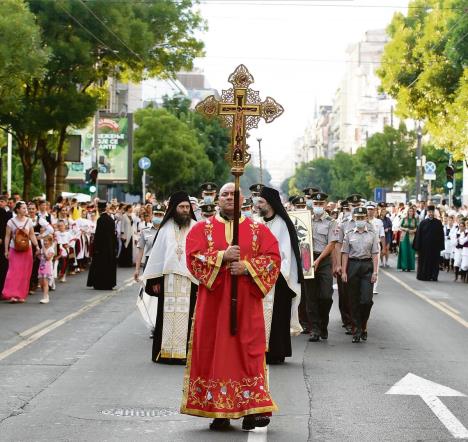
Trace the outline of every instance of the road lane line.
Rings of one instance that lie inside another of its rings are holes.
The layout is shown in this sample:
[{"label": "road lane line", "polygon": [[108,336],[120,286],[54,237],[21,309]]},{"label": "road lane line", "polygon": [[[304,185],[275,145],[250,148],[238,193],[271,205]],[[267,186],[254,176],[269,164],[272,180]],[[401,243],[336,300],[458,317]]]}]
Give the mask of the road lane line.
[{"label": "road lane line", "polygon": [[54,320],[56,319],[50,319],[42,322],[20,333],[19,334],[20,337],[24,338],[30,335],[48,325],[56,321]]},{"label": "road lane line", "polygon": [[439,301],[439,304],[441,304],[445,307],[451,311],[456,314],[460,314],[460,311],[459,311],[452,307],[450,305],[443,301]]},{"label": "road lane line", "polygon": [[453,312],[449,309],[437,302],[431,299],[419,291],[414,289],[397,277],[388,272],[384,270],[381,270],[385,275],[392,279],[411,293],[428,303],[440,311],[444,313],[466,328],[468,328],[468,321],[465,320],[457,314]]},{"label": "road lane line", "polygon": [[116,290],[104,295],[99,296],[99,298],[94,301],[87,304],[76,311],[53,323],[28,337],[23,341],[8,349],[0,353],[0,361],[1,361],[9,356],[33,343],[45,335],[75,318],[90,310],[96,306],[113,297],[129,286],[134,285],[131,277],[129,282],[128,282]]}]

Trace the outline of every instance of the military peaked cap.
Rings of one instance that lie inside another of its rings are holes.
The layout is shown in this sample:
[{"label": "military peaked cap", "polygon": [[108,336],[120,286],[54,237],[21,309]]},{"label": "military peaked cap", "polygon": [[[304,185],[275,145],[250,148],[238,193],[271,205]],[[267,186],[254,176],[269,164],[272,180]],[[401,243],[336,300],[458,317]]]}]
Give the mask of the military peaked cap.
[{"label": "military peaked cap", "polygon": [[313,201],[324,201],[328,199],[328,194],[327,194],[323,192],[314,192],[316,193],[312,193],[310,196]]},{"label": "military peaked cap", "polygon": [[312,196],[312,194],[319,192],[320,192],[320,189],[316,187],[308,187],[304,189],[303,188],[303,193],[308,196]]},{"label": "military peaked cap", "polygon": [[353,215],[362,216],[366,216],[367,214],[367,209],[364,207],[358,207],[353,209]]},{"label": "military peaked cap", "polygon": [[342,200],[340,203],[340,207],[343,208],[348,208],[349,206],[349,202],[346,200]]},{"label": "military peaked cap", "polygon": [[207,213],[214,213],[216,210],[216,205],[214,204],[204,204],[200,206],[201,211],[206,214]]},{"label": "military peaked cap", "polygon": [[305,197],[303,196],[296,196],[292,201],[293,204],[295,205],[299,205],[301,204],[305,205],[306,203]]},{"label": "military peaked cap", "polygon": [[252,206],[253,204],[253,202],[251,198],[246,198],[242,204],[241,208],[247,208]]},{"label": "military peaked cap", "polygon": [[166,206],[163,204],[159,203],[152,206],[152,212],[154,213],[158,213],[165,214],[166,210]]},{"label": "military peaked cap", "polygon": [[349,196],[348,195],[347,201],[352,204],[356,204],[361,203],[361,198],[363,197],[359,194],[353,194]]},{"label": "military peaked cap", "polygon": [[217,190],[217,186],[215,183],[211,182],[206,182],[208,183],[203,183],[200,187],[202,191],[209,192],[216,192]]},{"label": "military peaked cap", "polygon": [[249,189],[251,192],[255,192],[259,193],[262,189],[264,186],[263,184],[257,183],[250,186]]},{"label": "military peaked cap", "polygon": [[385,208],[387,207],[387,204],[384,202],[379,202],[378,205],[378,207]]}]

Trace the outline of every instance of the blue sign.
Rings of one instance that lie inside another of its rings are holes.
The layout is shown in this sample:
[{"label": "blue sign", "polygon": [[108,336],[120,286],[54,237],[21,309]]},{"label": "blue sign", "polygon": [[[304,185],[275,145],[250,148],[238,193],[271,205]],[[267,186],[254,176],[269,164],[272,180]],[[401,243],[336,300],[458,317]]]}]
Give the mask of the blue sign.
[{"label": "blue sign", "polygon": [[374,201],[378,203],[379,202],[384,202],[385,200],[385,189],[383,188],[375,188],[374,191]]},{"label": "blue sign", "polygon": [[151,165],[151,160],[147,157],[143,157],[139,159],[138,164],[140,168],[140,169],[145,170],[149,169]]},{"label": "blue sign", "polygon": [[434,162],[430,161],[429,161],[425,163],[424,168],[426,173],[429,174],[435,174],[436,170],[436,165]]}]

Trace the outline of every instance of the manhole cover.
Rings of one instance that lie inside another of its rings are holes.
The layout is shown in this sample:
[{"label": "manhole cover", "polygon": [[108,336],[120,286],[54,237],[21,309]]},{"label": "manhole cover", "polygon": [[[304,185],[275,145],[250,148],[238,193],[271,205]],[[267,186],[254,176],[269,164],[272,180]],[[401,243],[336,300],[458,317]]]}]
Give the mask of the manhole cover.
[{"label": "manhole cover", "polygon": [[123,408],[112,408],[103,410],[100,412],[104,415],[123,417],[163,417],[175,415],[179,414],[178,410],[171,408],[127,408],[121,407]]}]

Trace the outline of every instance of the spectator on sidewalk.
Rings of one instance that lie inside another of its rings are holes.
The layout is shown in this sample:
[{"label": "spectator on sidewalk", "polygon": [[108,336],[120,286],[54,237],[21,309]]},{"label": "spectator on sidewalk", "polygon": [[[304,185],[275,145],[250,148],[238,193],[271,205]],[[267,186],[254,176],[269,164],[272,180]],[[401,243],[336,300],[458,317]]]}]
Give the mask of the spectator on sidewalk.
[{"label": "spectator on sidewalk", "polygon": [[[29,285],[33,262],[31,242],[37,249],[38,245],[31,219],[27,218],[27,206],[24,201],[20,201],[15,204],[14,211],[16,216],[8,221],[6,229],[5,242],[5,256],[9,261],[9,266],[3,290],[3,299],[9,300],[13,303],[24,303],[29,293]],[[23,245],[25,238],[29,238],[24,249]]]}]

